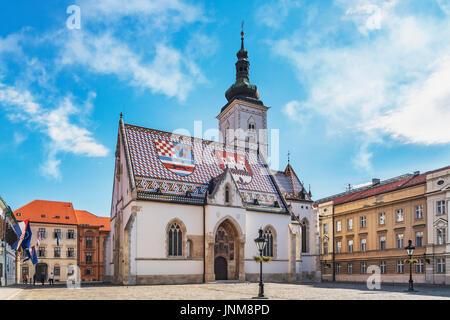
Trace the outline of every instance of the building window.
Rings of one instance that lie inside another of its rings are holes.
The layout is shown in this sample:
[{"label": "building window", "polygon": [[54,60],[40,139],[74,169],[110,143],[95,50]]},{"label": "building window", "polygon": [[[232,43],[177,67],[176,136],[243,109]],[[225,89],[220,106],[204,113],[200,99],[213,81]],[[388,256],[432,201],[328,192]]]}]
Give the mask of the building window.
[{"label": "building window", "polygon": [[89,268],[88,267],[85,271],[85,275],[88,276],[92,275],[92,270]]},{"label": "building window", "polygon": [[39,232],[40,236],[41,239],[45,239],[46,237],[46,229],[44,228],[39,228]]},{"label": "building window", "polygon": [[347,270],[348,274],[352,274],[353,268],[353,264],[352,263],[348,263],[347,268]]},{"label": "building window", "polygon": [[385,217],[385,213],[383,212],[381,213],[379,213],[379,225],[385,225],[386,221]]},{"label": "building window", "polygon": [[54,276],[60,276],[60,267],[58,266],[54,266]]},{"label": "building window", "polygon": [[86,237],[86,248],[92,248],[93,246],[93,238],[91,237]]},{"label": "building window", "polygon": [[416,243],[416,247],[420,247],[423,246],[423,233],[421,230],[420,232],[416,232],[415,235]]},{"label": "building window", "polygon": [[441,258],[440,258],[436,260],[436,272],[440,274],[445,273],[445,259]]},{"label": "building window", "polygon": [[54,237],[55,239],[59,237],[60,240],[61,238],[61,230],[59,229],[54,229]]},{"label": "building window", "polygon": [[38,252],[38,257],[45,257],[45,247],[39,247]]},{"label": "building window", "polygon": [[384,260],[380,261],[380,266],[379,264],[381,274],[386,274],[386,262],[387,261]]},{"label": "building window", "polygon": [[352,230],[353,228],[353,219],[348,219],[347,222],[347,228],[348,230]]},{"label": "building window", "polygon": [[397,248],[402,249],[404,248],[404,235],[402,234],[397,234],[396,237],[396,242]]},{"label": "building window", "polygon": [[301,228],[302,244],[302,253],[304,253],[308,252],[308,224],[306,220],[303,220]]},{"label": "building window", "polygon": [[24,275],[28,276],[29,275],[29,271],[28,267],[24,267],[26,266],[22,267],[22,275]]},{"label": "building window", "polygon": [[445,201],[437,201],[437,211],[436,213],[437,215],[441,215],[445,214]]},{"label": "building window", "polygon": [[397,260],[396,265],[396,270],[398,274],[400,274],[404,273],[404,264],[403,260]]},{"label": "building window", "polygon": [[336,253],[341,253],[342,247],[342,245],[341,241],[338,241],[336,244]]},{"label": "building window", "polygon": [[395,214],[396,218],[396,222],[402,222],[404,221],[403,210],[404,209],[397,209]]},{"label": "building window", "polygon": [[60,247],[55,247],[54,250],[54,256],[55,258],[59,258],[60,257],[60,253],[61,253]]},{"label": "building window", "polygon": [[225,203],[229,203],[230,201],[230,194],[229,187],[228,184],[225,188]]},{"label": "building window", "polygon": [[274,256],[273,251],[273,239],[274,239],[272,231],[270,229],[266,229],[264,233],[264,237],[266,240],[266,245],[264,249],[263,254],[264,256],[268,256],[272,257]]},{"label": "building window", "polygon": [[177,223],[173,223],[169,229],[168,231],[168,235],[169,249],[168,247],[169,256],[182,256],[182,242],[183,244],[182,238],[183,236],[181,228],[179,224]]},{"label": "building window", "polygon": [[360,219],[360,226],[361,228],[365,228],[366,226],[366,216],[361,216]]},{"label": "building window", "polygon": [[362,239],[361,240],[361,244],[360,242],[361,247],[360,245],[361,252],[366,252],[367,248],[366,246],[367,244],[367,240],[368,239],[364,238]]},{"label": "building window", "polygon": [[337,221],[336,224],[336,231],[339,232],[341,231],[341,221]]},{"label": "building window", "polygon": [[324,255],[328,254],[328,242],[324,242],[323,247],[323,253]]},{"label": "building window", "polygon": [[423,217],[423,206],[421,205],[417,205],[419,206],[415,206],[415,218],[418,219],[422,219]]},{"label": "building window", "polygon": [[360,266],[361,266],[361,274],[366,274],[367,272],[367,262],[363,261]]},{"label": "building window", "polygon": [[353,252],[353,240],[348,240],[348,252],[351,253]]},{"label": "building window", "polygon": [[437,229],[437,244],[440,245],[445,244],[446,242],[446,230],[444,229]]},{"label": "building window", "polygon": [[75,233],[73,229],[69,229],[67,235],[67,239],[75,239]]},{"label": "building window", "polygon": [[325,223],[323,225],[323,233],[328,233],[328,225],[329,224]]},{"label": "building window", "polygon": [[67,251],[67,257],[74,257],[74,248],[68,248]]},{"label": "building window", "polygon": [[341,264],[340,263],[336,263],[336,274],[341,274]]},{"label": "building window", "polygon": [[424,263],[423,259],[418,259],[418,261],[415,265],[415,272],[419,274],[425,273],[424,272]]},{"label": "building window", "polygon": [[385,250],[386,248],[386,237],[384,236],[380,236],[379,239],[379,250]]},{"label": "building window", "polygon": [[91,264],[92,262],[92,253],[86,253],[85,256],[86,260],[86,264]]}]

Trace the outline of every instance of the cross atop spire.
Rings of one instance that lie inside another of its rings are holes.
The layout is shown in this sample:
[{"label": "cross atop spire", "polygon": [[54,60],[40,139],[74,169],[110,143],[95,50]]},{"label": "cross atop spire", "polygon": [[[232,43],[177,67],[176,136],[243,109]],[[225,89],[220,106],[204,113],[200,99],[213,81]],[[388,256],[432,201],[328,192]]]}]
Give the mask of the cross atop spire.
[{"label": "cross atop spire", "polygon": [[290,153],[289,149],[287,154],[288,158],[288,164],[290,164]]},{"label": "cross atop spire", "polygon": [[241,26],[241,50],[244,50],[244,21],[242,21]]}]

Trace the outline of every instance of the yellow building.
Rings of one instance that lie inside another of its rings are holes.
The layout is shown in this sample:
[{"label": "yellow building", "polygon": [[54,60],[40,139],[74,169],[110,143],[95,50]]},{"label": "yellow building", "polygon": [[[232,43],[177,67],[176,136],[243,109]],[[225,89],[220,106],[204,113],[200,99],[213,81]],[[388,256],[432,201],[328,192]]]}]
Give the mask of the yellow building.
[{"label": "yellow building", "polygon": [[317,201],[316,206],[321,219],[321,256],[322,280],[351,281],[366,281],[373,272],[380,272],[381,282],[402,283],[407,283],[409,276],[409,264],[404,262],[407,258],[405,248],[410,238],[415,248],[414,256],[419,262],[413,266],[414,282],[426,282],[427,259],[425,250],[427,243],[427,216],[426,179],[429,172],[422,174],[418,172],[384,181],[373,179],[372,184],[334,196]]}]

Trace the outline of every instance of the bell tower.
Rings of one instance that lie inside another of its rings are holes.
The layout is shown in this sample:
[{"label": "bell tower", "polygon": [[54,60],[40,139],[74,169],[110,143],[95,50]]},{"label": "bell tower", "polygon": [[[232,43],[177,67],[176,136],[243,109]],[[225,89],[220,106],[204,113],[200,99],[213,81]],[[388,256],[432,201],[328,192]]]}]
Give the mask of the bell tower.
[{"label": "bell tower", "polygon": [[225,93],[227,104],[223,106],[217,118],[219,122],[220,142],[239,149],[248,151],[258,153],[263,162],[267,164],[268,154],[267,123],[267,110],[270,108],[263,105],[256,85],[250,83],[249,76],[249,71],[250,63],[248,59],[248,53],[244,47],[244,33],[242,29],[241,34],[241,47],[236,55],[238,59],[235,64],[236,70],[236,80]]}]

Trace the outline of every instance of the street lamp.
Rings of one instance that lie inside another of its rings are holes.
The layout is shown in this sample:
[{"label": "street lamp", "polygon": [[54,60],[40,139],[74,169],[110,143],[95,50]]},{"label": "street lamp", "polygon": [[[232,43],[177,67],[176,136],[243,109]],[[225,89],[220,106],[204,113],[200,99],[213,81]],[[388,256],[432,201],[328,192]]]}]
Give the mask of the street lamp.
[{"label": "street lamp", "polygon": [[264,236],[263,235],[263,231],[261,228],[258,230],[259,236],[255,239],[254,240],[255,242],[260,254],[260,272],[259,289],[259,293],[257,298],[266,298],[264,295],[264,285],[262,279],[262,261],[263,251],[266,245],[266,240]]},{"label": "street lamp", "polygon": [[408,291],[414,291],[413,285],[412,270],[412,258],[414,251],[415,247],[412,244],[412,239],[408,240],[408,246],[404,248],[406,250],[409,257],[410,271],[410,275]]}]

